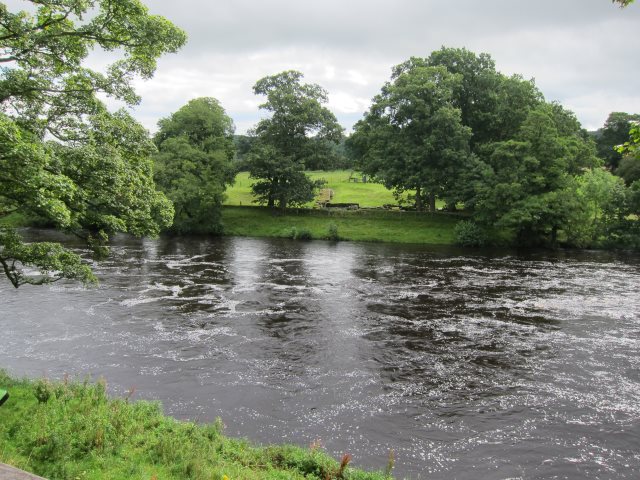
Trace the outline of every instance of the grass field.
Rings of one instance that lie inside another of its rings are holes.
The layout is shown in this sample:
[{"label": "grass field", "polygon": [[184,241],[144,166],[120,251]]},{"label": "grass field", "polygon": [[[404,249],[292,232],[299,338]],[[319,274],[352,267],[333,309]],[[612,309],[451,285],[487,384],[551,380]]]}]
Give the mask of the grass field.
[{"label": "grass field", "polygon": [[222,422],[206,425],[178,421],[163,415],[159,404],[126,399],[108,399],[104,384],[18,380],[12,379],[0,369],[0,386],[10,392],[10,398],[0,409],[0,461],[51,479],[114,480],[126,479],[141,480],[191,479],[196,480],[315,480],[383,480],[391,477],[382,473],[368,473],[341,465],[318,448],[301,448],[293,446],[255,446],[246,441],[224,436]]},{"label": "grass field", "polygon": [[[326,187],[334,191],[333,203],[357,203],[362,207],[377,207],[386,204],[398,204],[391,191],[387,189],[382,185],[377,183],[360,183],[349,182],[350,170],[339,170],[337,171],[321,171],[307,172],[312,180],[323,179],[327,181]],[[236,177],[235,184],[227,189],[226,193],[227,197],[226,205],[240,206],[255,205],[251,191],[251,186],[254,180],[249,178],[248,172],[241,172]],[[314,200],[305,206],[310,208],[314,206]],[[402,197],[406,198],[406,194]]]},{"label": "grass field", "polygon": [[448,245],[454,243],[454,226],[459,221],[458,217],[441,214],[377,210],[343,211],[307,210],[291,210],[283,214],[259,207],[244,207],[224,206],[223,211],[223,222],[226,235],[266,237],[291,237],[292,229],[308,231],[314,239],[329,239],[332,224],[337,230],[337,235],[344,240]]}]

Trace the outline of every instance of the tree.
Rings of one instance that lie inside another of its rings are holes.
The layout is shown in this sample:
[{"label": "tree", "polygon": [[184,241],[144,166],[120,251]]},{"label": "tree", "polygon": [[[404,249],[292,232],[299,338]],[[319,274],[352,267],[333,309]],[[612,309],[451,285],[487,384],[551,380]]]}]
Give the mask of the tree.
[{"label": "tree", "polygon": [[[109,113],[96,94],[104,94],[132,105],[139,100],[131,85],[134,77],[150,78],[154,72],[157,58],[165,53],[174,52],[185,43],[185,34],[162,17],[150,15],[146,7],[137,0],[108,1],[104,0],[33,0],[35,13],[10,13],[5,4],[0,5],[0,220],[13,213],[39,215],[53,226],[85,238],[98,254],[104,254],[107,238],[116,232],[128,232],[137,235],[157,234],[162,227],[170,223],[173,212],[168,200],[153,187],[150,155],[154,149],[146,131],[125,112]],[[56,244],[47,243],[23,244],[14,230],[3,226],[0,231],[0,264],[13,285],[44,283],[72,277],[87,282],[96,280],[78,256]],[[95,48],[118,53],[120,57],[102,73],[83,67],[82,62]],[[26,265],[40,269],[40,275],[26,275],[23,269]]]},{"label": "tree", "polygon": [[568,188],[568,193],[574,196],[577,201],[569,216],[568,221],[563,227],[568,245],[580,247],[589,247],[600,246],[604,243],[614,241],[614,237],[619,236],[614,231],[620,231],[629,213],[626,190],[623,182],[604,168],[594,168],[586,170],[580,175],[574,177]]},{"label": "tree", "polygon": [[626,184],[630,185],[639,180],[640,180],[640,156],[636,155],[628,155],[623,157],[619,164],[619,167],[616,169],[615,174],[623,179]]},{"label": "tree", "polygon": [[640,114],[631,114],[624,112],[612,112],[609,115],[603,127],[596,132],[596,143],[599,157],[603,159],[606,166],[613,171],[617,169],[623,156],[622,152],[618,151],[616,147],[623,144],[629,140],[629,132],[635,122],[640,121]]},{"label": "tree", "polygon": [[415,190],[416,208],[422,210],[423,200],[428,199],[430,210],[435,210],[435,197],[440,196],[453,196],[460,173],[468,164],[471,129],[462,124],[460,109],[453,106],[454,90],[459,87],[462,80],[460,75],[450,73],[443,67],[427,67],[418,59],[413,59],[394,68],[391,81],[384,85],[380,94],[374,97],[372,105],[364,119],[357,123],[350,141],[361,157],[360,163],[362,170],[381,180],[385,185],[399,193],[405,190]]},{"label": "tree", "polygon": [[514,233],[516,243],[523,245],[555,244],[559,232],[571,224],[574,213],[581,208],[580,199],[575,195],[574,176],[581,174],[585,168],[593,168],[599,164],[594,147],[571,113],[554,104],[543,104],[529,113],[519,132],[513,139],[493,144],[487,158],[488,174],[478,186],[478,207],[475,218],[488,228],[497,227]]},{"label": "tree", "polygon": [[508,77],[496,71],[494,60],[486,53],[476,54],[466,49],[444,47],[433,52],[425,59],[413,58],[397,67],[396,71],[409,65],[438,66],[445,67],[449,73],[460,75],[462,80],[454,87],[452,100],[454,106],[460,109],[463,126],[471,127],[473,134],[470,144],[472,151],[477,154],[480,146],[487,143],[505,140],[513,137],[526,117],[528,112],[542,101],[542,96],[532,81],[527,81],[516,75]]},{"label": "tree", "polygon": [[305,164],[316,154],[319,143],[326,141],[337,143],[341,140],[343,130],[332,113],[322,105],[328,101],[327,92],[316,84],[305,84],[301,82],[303,75],[296,71],[286,71],[275,75],[264,77],[255,84],[253,89],[255,94],[266,96],[266,102],[259,107],[269,112],[271,116],[260,121],[255,128],[255,140],[247,162],[250,177],[257,180],[252,187],[258,202],[273,208],[277,204],[279,208],[284,209],[289,205],[301,205],[313,199],[313,191],[317,185],[304,174]]},{"label": "tree", "polygon": [[231,165],[235,152],[233,135],[234,129],[233,123],[217,100],[212,98],[198,98],[191,101],[169,117],[159,121],[159,130],[155,137],[159,152],[155,157],[155,179],[159,188],[172,200],[175,210],[175,214],[172,230],[178,233],[199,233],[218,234],[222,232],[221,216],[220,212],[226,186],[232,183],[235,173]]},{"label": "tree", "polygon": [[617,3],[618,4],[623,8],[629,5],[635,1],[633,0],[612,0],[613,3]]}]

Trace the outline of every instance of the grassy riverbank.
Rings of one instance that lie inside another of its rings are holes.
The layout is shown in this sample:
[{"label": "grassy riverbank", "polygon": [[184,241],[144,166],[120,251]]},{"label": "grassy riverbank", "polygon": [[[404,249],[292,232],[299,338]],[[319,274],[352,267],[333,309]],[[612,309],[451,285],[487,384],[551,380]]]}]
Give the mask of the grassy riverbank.
[{"label": "grassy riverbank", "polygon": [[223,211],[223,222],[226,235],[235,236],[278,237],[293,237],[293,233],[308,232],[313,239],[330,239],[336,236],[343,240],[449,245],[454,243],[454,227],[460,218],[444,214],[434,214],[411,212],[376,210],[344,211],[304,210],[290,210],[283,214],[259,207],[240,207],[224,206]]},{"label": "grassy riverbank", "polygon": [[347,467],[341,468],[340,463],[316,448],[305,449],[292,446],[257,447],[247,442],[223,436],[223,424],[201,425],[179,421],[163,415],[159,404],[125,399],[110,399],[106,396],[104,383],[52,383],[47,381],[14,380],[0,370],[0,386],[10,391],[10,398],[0,409],[0,461],[51,479],[178,479],[215,480],[260,479],[271,480],[320,479],[382,480],[390,477],[382,473],[368,473]]}]

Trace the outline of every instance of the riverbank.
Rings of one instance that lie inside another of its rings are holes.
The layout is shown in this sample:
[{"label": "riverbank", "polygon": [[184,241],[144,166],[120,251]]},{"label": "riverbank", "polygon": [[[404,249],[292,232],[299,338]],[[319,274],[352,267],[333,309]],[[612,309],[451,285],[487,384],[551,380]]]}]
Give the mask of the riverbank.
[{"label": "riverbank", "polygon": [[293,446],[255,446],[246,441],[226,437],[223,433],[224,427],[221,421],[206,425],[178,421],[162,414],[159,403],[107,398],[104,383],[50,382],[46,380],[15,380],[0,370],[0,386],[10,391],[10,398],[0,409],[0,461],[53,480],[59,478],[104,479],[205,479],[209,480],[266,479],[323,479],[381,480],[392,477],[381,473],[368,473],[345,466],[317,448],[306,449]]},{"label": "riverbank", "polygon": [[357,241],[451,245],[455,242],[454,227],[460,221],[459,217],[441,213],[434,214],[405,211],[363,210],[352,211],[342,210],[335,211],[302,209],[298,210],[287,210],[285,214],[262,207],[246,207],[226,206],[221,209],[225,235],[236,236],[290,238],[334,239]]}]

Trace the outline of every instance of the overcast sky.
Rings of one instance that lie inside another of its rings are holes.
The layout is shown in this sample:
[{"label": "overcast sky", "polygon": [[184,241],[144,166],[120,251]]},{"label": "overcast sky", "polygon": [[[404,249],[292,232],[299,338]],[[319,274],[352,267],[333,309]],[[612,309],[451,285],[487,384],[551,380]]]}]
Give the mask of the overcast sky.
[{"label": "overcast sky", "polygon": [[[585,128],[598,129],[611,111],[640,112],[640,49],[640,2],[622,10],[607,0],[328,0],[312,2],[301,0],[145,0],[152,13],[163,15],[187,32],[190,41],[179,53],[163,57],[153,80],[137,82],[137,90],[143,97],[142,103],[134,109],[134,115],[150,130],[155,131],[157,121],[179,108],[192,98],[210,96],[217,98],[235,122],[238,134],[246,132],[261,116],[257,107],[261,100],[253,95],[252,87],[258,78],[288,69],[304,72],[306,81],[320,84],[330,93],[330,108],[348,131],[368,107],[371,99],[389,78],[390,68],[412,56],[426,56],[442,46],[467,48],[477,53],[486,52],[492,55],[499,71],[508,74],[518,73],[533,79],[548,100],[556,100],[575,112]],[[25,3],[9,0],[9,6]]]}]

